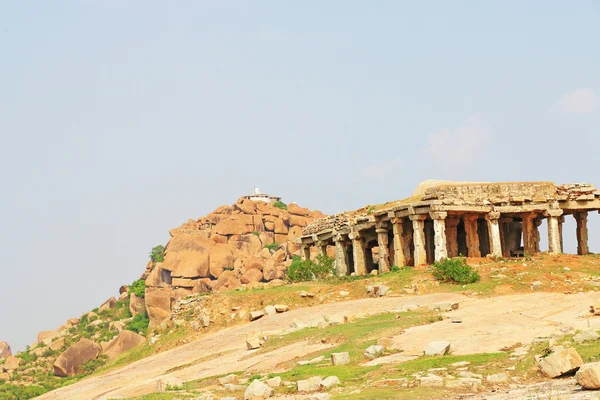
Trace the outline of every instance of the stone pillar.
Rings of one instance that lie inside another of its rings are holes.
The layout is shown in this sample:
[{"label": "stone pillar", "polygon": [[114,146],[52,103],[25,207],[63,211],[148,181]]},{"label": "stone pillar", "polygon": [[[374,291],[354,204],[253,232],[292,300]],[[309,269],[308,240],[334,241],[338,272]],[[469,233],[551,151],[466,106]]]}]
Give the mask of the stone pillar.
[{"label": "stone pillar", "polygon": [[447,216],[447,212],[430,212],[430,215],[433,220],[434,232],[434,257],[435,261],[440,261],[448,257],[447,246],[446,231],[446,227],[445,220]]},{"label": "stone pillar", "polygon": [[534,220],[537,214],[533,213],[526,213],[522,215],[522,219],[523,241],[524,252],[526,256],[531,256],[536,253],[537,230]]},{"label": "stone pillar", "polygon": [[468,252],[468,257],[481,257],[480,246],[478,232],[478,222],[479,215],[475,214],[468,214],[463,216],[463,219],[465,227],[467,244]]},{"label": "stone pillar", "polygon": [[358,233],[354,232],[349,235],[350,239],[352,239],[353,251],[354,267],[356,275],[366,275],[366,259],[364,246],[360,237]]},{"label": "stone pillar", "polygon": [[427,257],[425,244],[424,223],[426,217],[425,215],[410,215],[409,217],[413,224],[413,231],[414,253],[414,266],[419,266],[427,263]]},{"label": "stone pillar", "polygon": [[460,222],[460,218],[447,218],[445,221],[446,232],[447,244],[447,254],[449,258],[455,257],[459,257],[458,236],[458,232],[457,227]]},{"label": "stone pillar", "polygon": [[349,270],[348,263],[346,248],[343,237],[338,236],[334,238],[335,246],[335,255],[336,269],[339,276],[345,276],[349,274]]},{"label": "stone pillar", "polygon": [[499,221],[500,217],[500,212],[492,211],[485,216],[486,222],[487,220],[489,238],[490,248],[490,253],[492,257],[503,257],[501,234]]},{"label": "stone pillar", "polygon": [[405,246],[403,238],[404,232],[403,219],[393,219],[392,222],[393,233],[394,253],[394,264],[399,267],[407,266],[404,250],[404,246]]},{"label": "stone pillar", "polygon": [[320,251],[321,254],[325,256],[328,256],[327,251],[327,243],[325,242],[319,241],[318,244]]},{"label": "stone pillar", "polygon": [[390,271],[389,253],[389,248],[388,229],[381,227],[376,229],[379,251],[379,274],[386,273]]},{"label": "stone pillar", "polygon": [[535,245],[536,253],[540,252],[541,251],[540,246],[540,242],[541,240],[539,231],[539,227],[540,227],[542,223],[542,219],[540,219],[536,218],[535,220],[534,218],[534,225],[535,241]]},{"label": "stone pillar", "polygon": [[582,211],[574,214],[577,224],[577,239],[578,245],[577,249],[578,255],[584,255],[589,254],[588,239],[588,231],[587,224],[588,212]]},{"label": "stone pillar", "polygon": [[560,245],[560,250],[562,254],[564,251],[563,232],[563,225],[565,221],[565,217],[563,216],[562,216],[558,218],[559,227]]},{"label": "stone pillar", "polygon": [[512,222],[512,218],[508,217],[503,217],[499,219],[500,227],[500,235],[502,250],[502,256],[505,258],[510,258],[511,256],[510,251],[511,247],[510,242],[510,223]]},{"label": "stone pillar", "polygon": [[302,256],[304,260],[310,260],[310,246],[308,245],[303,245],[301,246]]},{"label": "stone pillar", "polygon": [[560,228],[560,224],[559,219],[563,213],[563,211],[559,209],[553,209],[546,212],[548,224],[548,236],[549,254],[558,254],[562,253],[561,239]]}]

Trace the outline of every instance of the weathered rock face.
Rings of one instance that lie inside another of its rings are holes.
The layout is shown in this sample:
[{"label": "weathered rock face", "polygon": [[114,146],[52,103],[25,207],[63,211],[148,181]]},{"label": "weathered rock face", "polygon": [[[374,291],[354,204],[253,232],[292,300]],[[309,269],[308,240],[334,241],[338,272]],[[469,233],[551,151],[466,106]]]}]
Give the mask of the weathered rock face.
[{"label": "weathered rock face", "polygon": [[18,368],[22,361],[21,359],[13,356],[8,356],[10,357],[7,357],[4,364],[2,365],[2,369],[5,371],[12,371]]},{"label": "weathered rock face", "polygon": [[0,359],[12,356],[12,352],[10,347],[8,343],[5,342],[0,340]]},{"label": "weathered rock face", "polygon": [[129,308],[131,315],[135,317],[136,315],[144,313],[146,310],[145,303],[144,299],[141,298],[137,296],[133,293],[131,293],[130,296],[130,303]]},{"label": "weathered rock face", "polygon": [[600,362],[583,364],[577,372],[575,376],[578,384],[582,386],[582,388],[590,390],[600,389]]},{"label": "weathered rock face", "polygon": [[[302,233],[302,228],[315,219],[324,216],[321,212],[308,210],[293,203],[289,205],[287,210],[280,209],[269,203],[241,199],[232,206],[222,206],[206,216],[197,220],[191,220],[179,227],[170,231],[172,237],[166,247],[164,262],[154,265],[150,262],[144,275],[147,288],[172,288],[172,299],[183,296],[212,289],[217,290],[233,289],[243,284],[284,278],[286,269],[294,255],[299,255],[299,247],[295,241]],[[281,246],[274,251],[264,247],[277,242]]]},{"label": "weathered rock face", "polygon": [[68,348],[64,353],[59,356],[54,364],[54,373],[58,376],[64,377],[77,374],[81,365],[96,358],[101,353],[101,346],[88,339],[83,338]]},{"label": "weathered rock face", "polygon": [[145,295],[145,300],[146,312],[150,321],[149,324],[149,328],[151,329],[159,325],[165,320],[169,318],[171,314],[171,289],[147,289]]},{"label": "weathered rock face", "polygon": [[123,330],[119,334],[108,346],[103,352],[111,359],[142,344],[145,341],[144,337],[131,331]]}]

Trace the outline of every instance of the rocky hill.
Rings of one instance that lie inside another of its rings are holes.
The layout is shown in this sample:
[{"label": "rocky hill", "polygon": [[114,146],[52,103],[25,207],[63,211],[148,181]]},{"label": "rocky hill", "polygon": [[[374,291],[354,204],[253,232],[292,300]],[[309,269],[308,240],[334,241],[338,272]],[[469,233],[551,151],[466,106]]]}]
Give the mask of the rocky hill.
[{"label": "rocky hill", "polygon": [[154,334],[172,326],[173,311],[178,309],[179,301],[191,295],[249,287],[281,285],[294,256],[299,254],[299,248],[295,241],[301,234],[302,229],[315,219],[325,216],[320,212],[308,210],[295,204],[273,203],[241,199],[231,206],[222,206],[206,216],[195,220],[191,219],[179,227],[170,231],[171,238],[165,246],[156,246],[140,280],[120,288],[118,297],[111,297],[99,307],[77,318],[71,318],[57,329],[40,332],[37,341],[13,357],[9,344],[0,341],[0,399],[26,399],[74,382],[91,373],[103,365],[145,342]]}]

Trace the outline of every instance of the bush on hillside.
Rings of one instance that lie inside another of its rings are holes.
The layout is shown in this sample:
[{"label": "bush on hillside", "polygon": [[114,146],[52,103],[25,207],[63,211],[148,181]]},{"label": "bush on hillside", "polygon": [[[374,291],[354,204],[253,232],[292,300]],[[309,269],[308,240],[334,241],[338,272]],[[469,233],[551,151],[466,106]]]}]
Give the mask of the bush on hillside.
[{"label": "bush on hillside", "polygon": [[287,210],[287,205],[281,201],[277,201],[272,205],[278,208],[283,210]]},{"label": "bush on hillside", "polygon": [[149,323],[149,318],[144,314],[137,314],[133,319],[126,324],[125,329],[138,333],[144,336],[148,335],[147,334]]},{"label": "bush on hillside", "polygon": [[435,278],[443,282],[450,282],[464,284],[473,283],[480,280],[480,274],[467,264],[467,263],[465,258],[458,257],[458,258],[445,259],[439,262],[435,262],[433,265],[433,274]]},{"label": "bush on hillside", "polygon": [[266,246],[263,247],[266,248],[270,250],[275,251],[279,248],[279,244],[277,242],[273,242],[273,243],[264,245]]},{"label": "bush on hillside", "polygon": [[145,284],[145,280],[141,279],[138,279],[131,284],[129,288],[129,293],[133,293],[137,296],[141,298],[145,298],[145,290],[146,286]]},{"label": "bush on hillside", "polygon": [[332,257],[320,254],[316,259],[316,263],[311,260],[303,260],[297,256],[293,258],[292,263],[287,270],[287,279],[293,282],[300,282],[309,281],[317,279],[323,279],[333,274],[336,272],[334,267],[335,261]]},{"label": "bush on hillside", "polygon": [[155,263],[164,261],[165,250],[164,246],[160,245],[154,247],[151,251],[150,256],[151,261]]}]

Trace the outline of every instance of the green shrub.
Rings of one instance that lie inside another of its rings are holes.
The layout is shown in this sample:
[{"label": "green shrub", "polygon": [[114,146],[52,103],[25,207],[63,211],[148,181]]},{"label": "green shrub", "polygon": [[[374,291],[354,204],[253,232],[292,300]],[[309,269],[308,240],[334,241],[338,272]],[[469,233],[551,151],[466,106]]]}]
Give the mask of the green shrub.
[{"label": "green shrub", "polygon": [[273,243],[264,245],[264,248],[275,251],[279,248],[279,244],[277,242],[273,242]]},{"label": "green shrub", "polygon": [[145,336],[147,335],[149,321],[148,317],[144,314],[138,314],[130,321],[126,324],[125,329],[141,334]]},{"label": "green shrub", "polygon": [[297,256],[293,258],[292,263],[287,270],[287,279],[293,282],[299,282],[310,281],[316,279],[323,279],[336,272],[334,266],[335,260],[329,256],[320,254],[314,262],[310,260],[303,260]]},{"label": "green shrub", "polygon": [[26,386],[6,384],[0,384],[0,399],[5,400],[22,400],[31,399],[40,396],[50,390],[36,385]]},{"label": "green shrub", "polygon": [[376,207],[377,206],[372,205],[372,207],[371,205],[367,211],[367,215],[370,215],[375,211]]},{"label": "green shrub", "polygon": [[145,290],[146,286],[145,284],[145,280],[141,279],[138,279],[131,284],[129,288],[129,294],[133,293],[137,296],[141,298],[145,298]]},{"label": "green shrub", "polygon": [[272,205],[278,208],[283,210],[287,210],[287,205],[284,203],[280,201],[277,201]]},{"label": "green shrub", "polygon": [[95,359],[90,361],[79,367],[78,373],[82,375],[89,375],[91,374],[106,363],[108,359],[108,355],[102,354]]},{"label": "green shrub", "polygon": [[466,258],[457,258],[445,259],[439,262],[435,262],[433,266],[434,268],[433,274],[436,279],[445,282],[451,282],[463,284],[473,283],[480,280],[480,276],[477,271],[476,271],[466,263]]},{"label": "green shrub", "polygon": [[153,247],[150,254],[150,259],[155,263],[164,261],[165,250],[164,246],[160,245]]},{"label": "green shrub", "polygon": [[401,272],[402,268],[398,266],[394,265],[395,266],[392,266],[390,270],[392,271],[390,272],[398,273],[396,272]]}]

